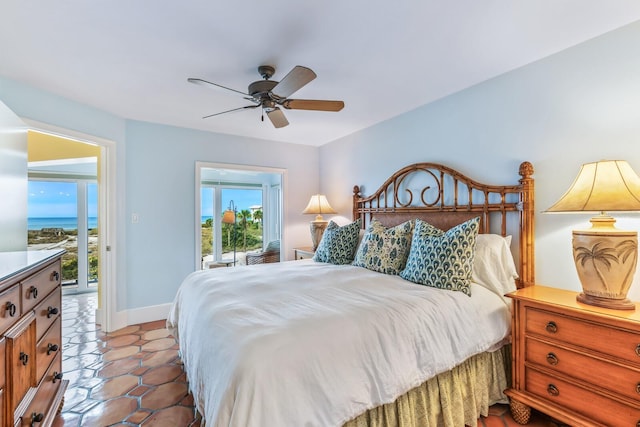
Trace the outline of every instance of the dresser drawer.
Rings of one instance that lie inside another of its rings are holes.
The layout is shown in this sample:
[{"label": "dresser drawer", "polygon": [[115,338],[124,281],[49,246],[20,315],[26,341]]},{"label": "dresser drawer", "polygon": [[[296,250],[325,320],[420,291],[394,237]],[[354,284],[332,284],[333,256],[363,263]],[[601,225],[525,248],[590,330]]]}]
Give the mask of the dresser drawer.
[{"label": "dresser drawer", "polygon": [[536,309],[527,306],[525,318],[525,329],[527,334],[535,334],[595,351],[625,360],[640,366],[640,334],[630,331],[575,318],[571,318],[555,312]]},{"label": "dresser drawer", "polygon": [[634,369],[599,358],[592,357],[531,338],[527,338],[525,346],[525,358],[528,363],[535,364],[594,385],[608,390],[613,393],[620,394],[632,399],[640,400],[640,369]]},{"label": "dresser drawer", "polygon": [[42,336],[59,316],[61,309],[61,289],[59,287],[42,301],[35,309],[36,319],[36,332],[37,340],[40,340]]},{"label": "dresser drawer", "polygon": [[52,291],[61,284],[61,262],[57,261],[22,282],[21,283],[21,293],[22,311],[25,312],[29,311]]},{"label": "dresser drawer", "polygon": [[36,361],[37,365],[36,372],[36,378],[40,379],[47,370],[51,362],[60,351],[62,347],[61,342],[61,322],[60,317],[57,317],[51,327],[47,331],[37,345],[36,354]]},{"label": "dresser drawer", "polygon": [[16,285],[5,291],[0,294],[0,333],[2,333],[6,330],[21,317],[20,285]]},{"label": "dresser drawer", "polygon": [[[55,357],[53,362],[42,379],[34,396],[29,405],[23,413],[18,415],[17,419],[21,420],[21,426],[30,426],[51,425],[58,408],[52,408],[51,405],[59,402],[55,398],[64,382],[61,379],[58,375],[61,371],[61,355],[59,352]],[[39,419],[41,421],[33,421]]]},{"label": "dresser drawer", "polygon": [[636,406],[627,405],[607,397],[545,374],[532,368],[525,368],[525,387],[526,391],[545,400],[561,407],[566,408],[591,420],[596,423],[612,427],[625,426],[634,427],[640,423],[640,400]]}]

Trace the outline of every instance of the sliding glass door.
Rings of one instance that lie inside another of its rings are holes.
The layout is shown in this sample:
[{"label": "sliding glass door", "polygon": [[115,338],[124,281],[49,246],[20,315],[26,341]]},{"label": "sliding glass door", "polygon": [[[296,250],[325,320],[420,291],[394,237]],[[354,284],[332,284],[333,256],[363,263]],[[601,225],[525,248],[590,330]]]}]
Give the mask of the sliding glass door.
[{"label": "sliding glass door", "polygon": [[[196,234],[198,263],[199,269],[223,266],[242,265],[246,263],[246,252],[262,251],[270,241],[281,239],[281,187],[282,173],[259,172],[237,169],[223,169],[210,166],[199,166],[198,171],[197,191],[199,196],[196,204],[198,225]],[[228,210],[234,211],[235,215],[225,217],[224,212]]]},{"label": "sliding glass door", "polygon": [[[240,185],[230,186],[215,184],[203,184],[201,188],[202,254],[203,268],[208,267],[213,262],[235,265],[244,265],[246,252],[262,250],[264,238],[263,221],[263,208],[265,204],[263,186],[250,185],[244,186]],[[234,211],[234,222],[223,222],[223,215],[226,210]]]},{"label": "sliding glass door", "polygon": [[62,258],[62,282],[64,293],[96,291],[98,282],[99,255],[98,244],[98,186],[95,180],[75,179],[29,179],[28,215],[28,250],[61,248],[67,251]]}]

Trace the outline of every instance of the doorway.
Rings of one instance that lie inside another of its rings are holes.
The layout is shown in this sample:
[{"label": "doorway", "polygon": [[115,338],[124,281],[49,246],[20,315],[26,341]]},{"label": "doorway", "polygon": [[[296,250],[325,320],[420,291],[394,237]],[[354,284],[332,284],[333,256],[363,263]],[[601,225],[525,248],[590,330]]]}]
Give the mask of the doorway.
[{"label": "doorway", "polygon": [[[104,332],[110,332],[115,319],[116,286],[115,247],[110,243],[115,241],[116,230],[115,171],[116,142],[24,119],[28,127],[28,141],[29,161],[33,167],[29,180],[65,183],[75,185],[77,193],[75,202],[77,207],[78,251],[83,253],[82,258],[77,261],[77,269],[73,272],[79,276],[73,291],[73,278],[68,279],[68,286],[63,288],[65,293],[93,291],[98,290],[98,307],[96,311],[96,321]],[[75,164],[75,171],[67,171],[65,176],[51,174],[51,170],[65,163]],[[87,173],[87,163],[94,162],[95,174]],[[38,166],[41,170],[36,172]]]},{"label": "doorway", "polygon": [[[268,246],[270,242],[280,241],[282,237],[282,189],[286,171],[282,169],[196,162],[196,232],[196,269],[210,268],[222,265],[244,265],[246,253],[261,251]],[[225,210],[235,212],[233,222],[229,223],[223,219]]]}]

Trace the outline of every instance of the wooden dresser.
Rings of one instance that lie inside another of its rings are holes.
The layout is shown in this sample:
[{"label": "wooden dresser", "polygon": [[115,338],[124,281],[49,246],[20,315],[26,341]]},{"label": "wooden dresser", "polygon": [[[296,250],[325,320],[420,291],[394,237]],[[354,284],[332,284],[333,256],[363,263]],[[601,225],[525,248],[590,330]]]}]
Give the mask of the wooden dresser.
[{"label": "wooden dresser", "polygon": [[61,406],[68,381],[62,380],[61,303],[61,257],[65,250],[49,250],[22,252],[0,252],[0,354],[2,358],[0,365],[0,427],[35,426],[50,426]]},{"label": "wooden dresser", "polygon": [[529,421],[531,407],[572,426],[617,426],[640,427],[640,304],[636,304],[636,311],[622,311],[598,308],[576,302],[576,292],[541,286],[531,286],[509,294],[514,300],[513,333],[513,387],[505,392],[510,397],[512,414],[518,423],[525,424]]}]

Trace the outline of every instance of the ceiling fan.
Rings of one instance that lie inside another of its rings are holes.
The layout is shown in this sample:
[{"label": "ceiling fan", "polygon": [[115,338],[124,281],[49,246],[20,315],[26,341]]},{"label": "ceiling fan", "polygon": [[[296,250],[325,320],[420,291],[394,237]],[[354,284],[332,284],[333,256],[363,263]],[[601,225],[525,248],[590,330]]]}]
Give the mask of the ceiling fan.
[{"label": "ceiling fan", "polygon": [[204,116],[203,119],[235,111],[261,107],[276,129],[290,124],[279,106],[288,109],[338,112],[344,107],[344,102],[335,100],[321,100],[289,99],[288,97],[317,77],[311,69],[301,66],[296,66],[279,82],[270,79],[275,72],[275,68],[267,65],[258,66],[258,71],[264,80],[259,80],[249,84],[247,93],[226,87],[222,85],[197,78],[188,78],[189,82],[199,85],[228,90],[242,95],[254,104]]}]

